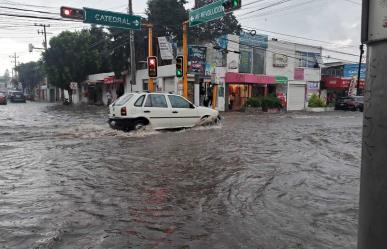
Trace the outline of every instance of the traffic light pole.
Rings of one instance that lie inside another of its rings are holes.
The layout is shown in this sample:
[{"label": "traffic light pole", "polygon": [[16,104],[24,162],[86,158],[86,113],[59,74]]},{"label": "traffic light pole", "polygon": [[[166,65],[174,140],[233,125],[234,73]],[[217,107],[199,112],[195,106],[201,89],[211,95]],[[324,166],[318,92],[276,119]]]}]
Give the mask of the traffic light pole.
[{"label": "traffic light pole", "polygon": [[183,23],[183,69],[183,96],[186,98],[188,98],[188,21],[187,21]]},{"label": "traffic light pole", "polygon": [[[145,25],[148,27],[148,57],[154,56],[153,55],[153,26],[154,25],[150,24]],[[155,91],[154,86],[154,80],[153,78],[149,78],[148,83],[148,90],[149,92],[153,92]]]}]

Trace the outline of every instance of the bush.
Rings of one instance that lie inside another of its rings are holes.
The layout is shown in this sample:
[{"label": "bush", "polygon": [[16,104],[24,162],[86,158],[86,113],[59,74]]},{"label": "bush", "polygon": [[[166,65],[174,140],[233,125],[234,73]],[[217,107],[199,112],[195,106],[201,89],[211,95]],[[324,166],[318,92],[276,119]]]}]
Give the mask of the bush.
[{"label": "bush", "polygon": [[326,105],[325,101],[318,96],[319,95],[313,94],[310,98],[308,104],[309,107],[313,108],[326,107]]},{"label": "bush", "polygon": [[246,106],[249,107],[257,108],[262,107],[262,99],[258,97],[252,97],[248,99],[246,103]]},{"label": "bush", "polygon": [[278,109],[282,108],[282,105],[279,99],[274,95],[271,95],[263,97],[262,104],[262,108],[265,109],[271,109],[278,108]]}]

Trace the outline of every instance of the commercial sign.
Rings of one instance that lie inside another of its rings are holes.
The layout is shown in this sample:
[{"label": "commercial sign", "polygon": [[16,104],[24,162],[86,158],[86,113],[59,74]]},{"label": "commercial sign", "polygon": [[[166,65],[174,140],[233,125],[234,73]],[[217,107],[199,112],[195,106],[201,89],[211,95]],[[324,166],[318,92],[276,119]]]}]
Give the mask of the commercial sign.
[{"label": "commercial sign", "polygon": [[257,34],[255,35],[245,32],[241,32],[240,37],[240,44],[243,45],[255,47],[260,48],[268,48],[268,36],[266,35],[261,35]]},{"label": "commercial sign", "polygon": [[86,11],[85,23],[97,24],[107,26],[119,28],[128,29],[141,30],[141,17],[139,16],[129,15],[122,13],[100,10],[88,8],[84,8],[85,13]]},{"label": "commercial sign", "polygon": [[192,27],[211,21],[217,19],[221,18],[225,16],[225,13],[223,5],[223,0],[220,0],[204,6],[200,8],[191,10],[189,14],[189,26]]},{"label": "commercial sign", "polygon": [[173,60],[173,51],[172,44],[168,41],[167,37],[158,37],[158,38],[160,53],[162,60]]},{"label": "commercial sign", "polygon": [[203,75],[205,74],[206,62],[206,55],[207,49],[206,47],[198,46],[189,46],[188,51],[188,72],[191,73],[199,74]]},{"label": "commercial sign", "polygon": [[74,90],[78,89],[78,83],[76,82],[71,82],[70,85],[70,89]]},{"label": "commercial sign", "polygon": [[[351,78],[355,76],[357,79],[358,74],[359,64],[345,64],[343,70],[343,77],[346,78]],[[365,64],[361,64],[360,71],[360,79],[363,79],[363,81],[366,77],[366,66]]]},{"label": "commercial sign", "polygon": [[288,56],[281,54],[273,54],[273,66],[276,67],[287,67],[288,63]]}]

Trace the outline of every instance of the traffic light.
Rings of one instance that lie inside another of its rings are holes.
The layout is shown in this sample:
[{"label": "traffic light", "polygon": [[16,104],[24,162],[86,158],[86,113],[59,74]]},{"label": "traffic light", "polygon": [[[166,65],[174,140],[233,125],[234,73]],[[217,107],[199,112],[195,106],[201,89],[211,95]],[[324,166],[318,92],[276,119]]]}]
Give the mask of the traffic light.
[{"label": "traffic light", "polygon": [[150,78],[154,78],[157,77],[157,68],[158,66],[157,57],[153,56],[149,56],[147,61],[148,63],[148,75]]},{"label": "traffic light", "polygon": [[180,78],[183,77],[184,73],[184,67],[183,56],[178,56],[176,59],[176,77]]},{"label": "traffic light", "polygon": [[68,7],[61,7],[60,9],[60,13],[61,17],[66,18],[72,19],[83,20],[85,19],[85,13],[83,9],[79,9]]},{"label": "traffic light", "polygon": [[236,10],[241,8],[242,4],[242,0],[223,0],[223,6],[225,10],[226,13],[229,12]]}]

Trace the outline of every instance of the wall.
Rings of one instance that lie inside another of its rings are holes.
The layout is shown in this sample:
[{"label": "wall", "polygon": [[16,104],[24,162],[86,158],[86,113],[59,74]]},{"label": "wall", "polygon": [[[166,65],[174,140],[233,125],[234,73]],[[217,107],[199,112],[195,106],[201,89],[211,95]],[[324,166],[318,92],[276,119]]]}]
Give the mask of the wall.
[{"label": "wall", "polygon": [[[296,58],[296,51],[318,53],[322,54],[322,48],[307,45],[278,41],[269,40],[268,45],[268,51],[266,54],[266,74],[269,75],[280,76],[284,76],[288,77],[289,81],[295,80],[294,75],[295,69],[298,68],[298,61]],[[319,82],[321,79],[321,68],[304,68],[304,81],[308,81]],[[288,62],[285,67],[274,67],[274,54],[282,54],[287,56]]]}]

